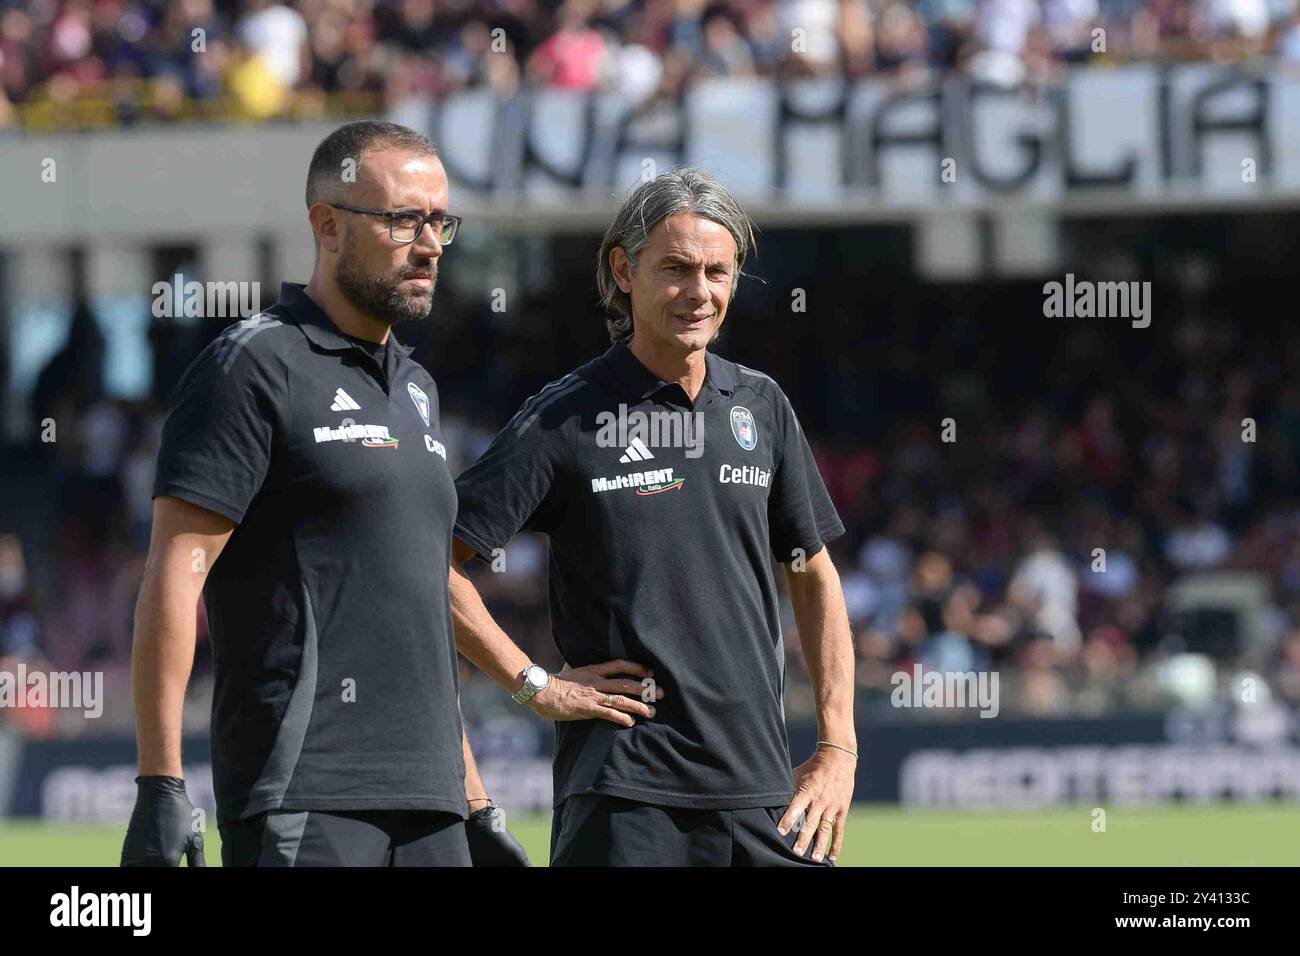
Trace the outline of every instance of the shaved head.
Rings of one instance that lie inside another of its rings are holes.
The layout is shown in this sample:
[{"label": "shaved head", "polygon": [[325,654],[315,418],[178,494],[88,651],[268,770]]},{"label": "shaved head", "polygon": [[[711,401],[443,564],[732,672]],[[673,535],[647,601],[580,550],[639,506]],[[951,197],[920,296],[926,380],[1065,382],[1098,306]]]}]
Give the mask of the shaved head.
[{"label": "shaved head", "polygon": [[348,170],[355,176],[365,152],[393,149],[424,156],[438,157],[437,148],[428,138],[412,129],[392,123],[376,121],[361,121],[342,126],[324,139],[315,150],[309,168],[305,195],[307,208],[321,202],[348,202],[349,188],[355,181],[344,178]]}]

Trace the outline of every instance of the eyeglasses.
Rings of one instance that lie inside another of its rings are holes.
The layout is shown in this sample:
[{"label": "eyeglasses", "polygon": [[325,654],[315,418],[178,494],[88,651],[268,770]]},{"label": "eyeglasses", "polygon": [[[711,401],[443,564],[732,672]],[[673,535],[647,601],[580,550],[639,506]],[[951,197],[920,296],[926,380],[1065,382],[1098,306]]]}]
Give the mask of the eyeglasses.
[{"label": "eyeglasses", "polygon": [[383,217],[389,220],[390,237],[399,244],[406,244],[415,241],[422,231],[425,223],[431,224],[440,245],[447,245],[452,242],[462,221],[460,217],[436,211],[427,216],[417,213],[367,209],[339,203],[326,203],[331,207],[356,213]]}]

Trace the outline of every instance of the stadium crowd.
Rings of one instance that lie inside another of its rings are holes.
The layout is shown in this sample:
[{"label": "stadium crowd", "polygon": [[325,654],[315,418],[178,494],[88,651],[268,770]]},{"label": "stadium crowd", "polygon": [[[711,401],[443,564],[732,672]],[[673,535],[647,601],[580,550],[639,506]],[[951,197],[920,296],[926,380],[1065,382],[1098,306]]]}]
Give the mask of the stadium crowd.
[{"label": "stadium crowd", "polygon": [[253,119],[381,109],[412,95],[436,96],[465,87],[486,87],[508,96],[524,85],[621,92],[632,104],[680,97],[687,85],[708,77],[891,77],[902,81],[952,69],[1003,86],[1044,79],[1069,62],[1242,58],[1265,55],[1300,63],[1300,8],[1295,0],[539,0],[302,0],[287,4],[269,0],[0,0],[0,126],[103,125],[196,118]]},{"label": "stadium crowd", "polygon": [[[861,708],[887,713],[892,676],[919,663],[925,670],[1001,672],[1003,713],[1087,714],[1168,703],[1161,664],[1192,647],[1172,611],[1170,594],[1188,575],[1234,569],[1254,575],[1264,593],[1260,630],[1219,655],[1219,696],[1241,672],[1253,672],[1277,699],[1300,701],[1300,331],[1286,325],[1248,330],[1231,317],[1252,302],[1236,285],[1228,298],[1157,288],[1167,302],[1183,299],[1157,334],[1043,320],[1033,287],[956,291],[937,305],[921,291],[890,287],[792,330],[781,279],[769,272],[770,282],[747,285],[721,343],[724,353],[775,374],[798,409],[848,533],[833,544],[855,632]],[[158,319],[152,332],[153,392],[131,403],[107,397],[101,376],[105,343],[89,305],[76,309],[65,346],[42,367],[30,399],[30,421],[57,423],[57,441],[10,444],[4,454],[5,520],[0,523],[0,668],[25,659],[58,670],[101,668],[125,687],[133,608],[149,536],[152,473],[167,396],[184,366],[226,320],[186,328]],[[401,335],[439,380],[446,443],[456,472],[472,462],[526,395],[605,346],[593,302],[588,323],[537,323],[537,314],[559,314],[567,294],[562,277],[555,290],[504,323],[449,284],[439,295],[439,319]],[[545,539],[523,534],[509,546],[503,573],[477,568],[478,584],[498,620],[540,663],[560,667],[548,625]],[[792,714],[810,714],[811,696],[787,607],[788,699]],[[466,695],[500,696],[494,684],[466,669]],[[779,249],[767,262],[788,263],[798,257]],[[945,441],[943,420],[952,417],[957,440]],[[1253,440],[1242,440],[1247,418],[1256,424]],[[1259,308],[1278,290],[1262,287]]]}]

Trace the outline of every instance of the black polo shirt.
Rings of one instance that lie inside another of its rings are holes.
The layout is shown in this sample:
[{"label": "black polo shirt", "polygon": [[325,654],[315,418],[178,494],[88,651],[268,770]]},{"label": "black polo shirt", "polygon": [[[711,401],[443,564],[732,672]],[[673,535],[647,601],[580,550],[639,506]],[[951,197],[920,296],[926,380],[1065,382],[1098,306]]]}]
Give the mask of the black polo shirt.
[{"label": "black polo shirt", "polygon": [[[666,694],[652,720],[638,717],[632,729],[597,720],[556,723],[555,803],[575,794],[594,792],[674,807],[731,808],[781,805],[792,797],[792,774],[783,714],[784,657],[772,558],[785,562],[812,556],[843,531],[787,397],[770,377],[708,354],[705,384],[692,406],[680,384],[660,382],[621,344],[530,398],[477,462],[459,477],[456,536],[487,558],[522,528],[545,533],[550,539],[549,587],[553,634],[566,663],[576,667],[619,657],[650,666]],[[700,416],[704,441],[692,447],[665,447],[652,442],[686,438],[685,418],[677,430],[649,424],[655,411]],[[610,425],[625,404],[623,434]]]},{"label": "black polo shirt", "polygon": [[207,575],[204,592],[215,665],[212,753],[219,824],[272,809],[430,809],[466,814],[456,665],[447,584],[456,496],[441,439],[437,390],[429,374],[392,337],[379,362],[338,330],[300,285],[285,283],[275,306],[226,330],[194,361],[177,386],[163,432],[154,493],[184,499],[237,522],[227,544]]}]

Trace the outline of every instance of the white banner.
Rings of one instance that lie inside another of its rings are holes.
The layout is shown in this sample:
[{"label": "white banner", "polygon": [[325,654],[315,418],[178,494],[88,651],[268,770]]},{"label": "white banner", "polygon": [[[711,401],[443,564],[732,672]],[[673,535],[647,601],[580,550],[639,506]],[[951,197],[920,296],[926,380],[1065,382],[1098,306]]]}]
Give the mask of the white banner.
[{"label": "white banner", "polygon": [[[583,197],[599,201],[624,191],[639,178],[677,163],[699,164],[725,180],[745,200],[792,204],[923,204],[978,205],[1006,196],[1043,201],[1100,188],[1131,193],[1135,201],[1164,197],[1232,199],[1300,188],[1300,77],[1208,64],[1077,69],[1051,88],[1011,90],[977,85],[961,77],[909,90],[873,79],[847,86],[837,81],[708,80],[692,88],[681,102],[638,111],[612,94],[526,92],[506,101],[475,93],[457,94],[421,111],[405,105],[397,112],[404,121],[427,115],[425,130],[443,149],[453,179],[486,198],[512,196],[547,205]],[[493,117],[465,122],[469,101]]]}]

